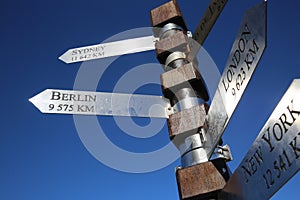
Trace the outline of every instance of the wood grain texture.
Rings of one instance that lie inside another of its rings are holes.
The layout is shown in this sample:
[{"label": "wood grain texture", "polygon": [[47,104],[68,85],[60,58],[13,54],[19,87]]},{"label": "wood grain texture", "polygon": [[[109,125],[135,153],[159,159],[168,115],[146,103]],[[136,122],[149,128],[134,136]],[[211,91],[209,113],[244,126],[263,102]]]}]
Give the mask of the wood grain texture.
[{"label": "wood grain texture", "polygon": [[170,139],[172,139],[176,136],[182,134],[186,135],[198,133],[198,129],[205,126],[205,123],[206,109],[204,104],[200,104],[198,105],[181,111],[176,113],[169,116],[168,123],[169,135]]},{"label": "wood grain texture", "polygon": [[224,188],[226,182],[223,177],[216,168],[212,162],[208,161],[208,162],[203,163],[186,168],[177,170],[176,175],[177,182],[180,199],[185,200],[197,199],[197,200],[214,198],[220,190]]},{"label": "wood grain texture", "polygon": [[167,24],[169,23],[173,23],[178,25],[180,26],[185,30],[187,30],[187,28],[176,0],[172,0],[174,1],[170,1],[150,11],[151,17],[151,23],[153,27],[162,27]]},{"label": "wood grain texture", "polygon": [[184,32],[180,31],[173,35],[156,42],[155,46],[157,58],[158,59],[160,63],[165,64],[165,62],[169,54],[170,54],[173,52],[178,51],[182,52],[189,53],[188,42],[188,38],[186,34]]},{"label": "wood grain texture", "polygon": [[180,89],[183,88],[191,88],[197,92],[195,93],[200,94],[200,95],[205,101],[209,98],[206,86],[198,69],[197,66],[192,63],[190,63],[183,66],[169,71],[162,74],[161,74],[160,78],[162,87],[163,94],[164,94],[166,98],[173,99],[174,94]]}]

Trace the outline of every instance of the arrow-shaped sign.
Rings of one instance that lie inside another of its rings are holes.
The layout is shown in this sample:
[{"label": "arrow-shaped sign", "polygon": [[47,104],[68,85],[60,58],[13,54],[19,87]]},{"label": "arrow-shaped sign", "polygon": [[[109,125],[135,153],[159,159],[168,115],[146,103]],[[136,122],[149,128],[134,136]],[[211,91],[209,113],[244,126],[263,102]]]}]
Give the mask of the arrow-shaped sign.
[{"label": "arrow-shaped sign", "polygon": [[208,7],[200,21],[193,35],[193,39],[197,41],[200,45],[203,45],[204,42],[212,28],[222,11],[225,6],[227,2],[227,0],[211,0]]},{"label": "arrow-shaped sign", "polygon": [[[70,49],[58,58],[66,63],[72,63],[85,61],[109,57],[122,55],[129,54],[151,50],[155,50],[155,42],[160,39],[153,36],[146,36],[142,37],[124,40],[106,43],[104,43],[88,46]],[[191,41],[193,55],[196,55],[202,45],[217,19],[222,11],[228,0],[211,0],[211,1],[195,32],[192,39],[196,41]]]},{"label": "arrow-shaped sign", "polygon": [[98,115],[121,116],[149,117],[162,118],[168,118],[168,116],[171,112],[172,108],[170,106],[169,100],[160,96],[145,95],[129,94],[115,93],[93,92],[83,91],[63,90],[47,89],[28,100],[31,102],[43,113],[71,114],[90,115]]},{"label": "arrow-shaped sign", "polygon": [[189,60],[193,60],[194,58],[197,54],[201,47],[204,43],[207,37],[211,30],[224,8],[227,2],[227,0],[211,0],[208,6],[195,31],[192,36],[192,40],[190,42],[191,49],[191,53],[187,56],[189,56]]},{"label": "arrow-shaped sign", "polygon": [[70,49],[61,56],[60,55],[59,59],[66,63],[72,63],[90,60],[102,58],[127,54],[131,54],[133,53],[146,51],[155,49],[155,42],[159,39],[152,36],[145,36],[147,37],[142,37],[118,41],[106,43],[83,47],[78,48]]},{"label": "arrow-shaped sign", "polygon": [[279,103],[262,129],[252,146],[239,166],[235,171],[223,190],[222,197],[221,199],[228,199],[232,200],[236,199],[251,200],[263,200],[268,199],[277,191],[293,176],[299,171],[300,167],[300,100],[299,96],[300,92],[300,79],[295,79]]},{"label": "arrow-shaped sign", "polygon": [[243,18],[241,26],[232,48],[225,68],[209,110],[208,117],[208,128],[206,136],[208,141],[205,147],[206,151],[210,157],[215,147],[218,143],[233,113],[243,94],[266,47],[266,23],[267,15],[266,17],[267,1],[261,3],[246,11],[244,18]]}]

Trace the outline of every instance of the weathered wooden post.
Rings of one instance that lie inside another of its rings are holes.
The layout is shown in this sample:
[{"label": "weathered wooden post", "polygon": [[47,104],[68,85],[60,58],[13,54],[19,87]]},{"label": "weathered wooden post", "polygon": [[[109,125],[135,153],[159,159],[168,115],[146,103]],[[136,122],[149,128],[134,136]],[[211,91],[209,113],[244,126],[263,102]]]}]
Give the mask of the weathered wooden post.
[{"label": "weathered wooden post", "polygon": [[203,147],[206,141],[205,128],[207,126],[205,118],[207,114],[209,107],[206,103],[209,97],[205,83],[197,67],[197,60],[189,55],[195,52],[191,52],[190,37],[187,32],[187,28],[177,3],[176,0],[173,0],[151,10],[151,19],[154,35],[160,38],[156,45],[156,53],[158,61],[162,64],[165,71],[161,76],[162,91],[165,97],[169,99],[174,110],[174,114],[170,115],[168,121],[169,136],[180,152],[182,168],[179,168],[176,172],[176,177],[180,199],[208,199],[217,198],[217,194],[225,185],[226,181],[229,177],[228,169],[223,158],[213,161],[209,161],[207,154]]}]

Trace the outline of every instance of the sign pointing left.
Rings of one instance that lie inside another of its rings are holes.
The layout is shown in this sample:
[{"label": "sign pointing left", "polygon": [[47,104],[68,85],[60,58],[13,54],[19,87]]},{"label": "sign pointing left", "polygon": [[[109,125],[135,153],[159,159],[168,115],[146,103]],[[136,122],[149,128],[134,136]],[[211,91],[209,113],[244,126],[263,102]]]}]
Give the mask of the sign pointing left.
[{"label": "sign pointing left", "polygon": [[72,63],[85,61],[102,58],[134,53],[146,51],[155,49],[155,42],[159,39],[152,36],[146,36],[142,37],[118,41],[94,45],[70,49],[58,58],[66,63]]},{"label": "sign pointing left", "polygon": [[65,90],[45,89],[44,91],[29,99],[42,113],[70,114],[91,115],[125,116],[145,117],[168,118],[168,111],[171,107],[168,99],[160,96],[130,94],[97,92],[81,91]]}]

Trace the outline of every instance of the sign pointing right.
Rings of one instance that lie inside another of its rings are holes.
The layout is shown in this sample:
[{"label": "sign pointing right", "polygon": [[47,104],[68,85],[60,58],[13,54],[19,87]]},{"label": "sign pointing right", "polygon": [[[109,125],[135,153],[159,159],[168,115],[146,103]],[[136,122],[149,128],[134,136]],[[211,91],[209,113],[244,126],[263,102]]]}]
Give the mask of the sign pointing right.
[{"label": "sign pointing right", "polygon": [[243,94],[257,66],[259,61],[263,54],[266,47],[266,36],[267,2],[263,2],[246,11],[240,27],[240,29],[233,45],[228,59],[216,92],[211,104],[208,114],[208,128],[206,136],[207,140],[205,147],[208,157],[210,157],[215,147],[218,143],[231,117]]},{"label": "sign pointing right", "polygon": [[205,13],[199,23],[194,33],[193,34],[193,39],[199,43],[202,46],[204,42],[212,28],[222,11],[225,6],[227,2],[227,0],[211,0],[207,9]]},{"label": "sign pointing right", "polygon": [[293,176],[299,171],[300,167],[300,100],[299,96],[300,92],[300,79],[295,79],[279,103],[262,129],[252,146],[239,166],[235,171],[225,186],[221,194],[222,198],[220,199],[226,199],[261,200],[268,199],[277,191]]}]

